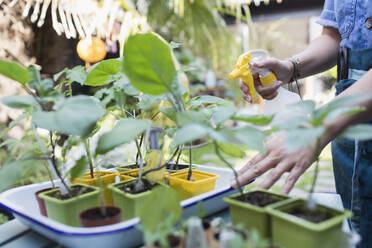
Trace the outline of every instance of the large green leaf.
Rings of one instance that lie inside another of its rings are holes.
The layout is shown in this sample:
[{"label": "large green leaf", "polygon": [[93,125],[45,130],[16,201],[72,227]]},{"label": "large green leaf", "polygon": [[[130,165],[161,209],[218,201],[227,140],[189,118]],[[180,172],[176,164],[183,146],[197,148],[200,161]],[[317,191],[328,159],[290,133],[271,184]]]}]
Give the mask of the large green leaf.
[{"label": "large green leaf", "polygon": [[72,81],[80,83],[82,85],[83,85],[87,77],[87,73],[85,69],[85,67],[81,66],[75,66],[75,67],[71,69],[66,71],[66,78],[72,80]]},{"label": "large green leaf", "polygon": [[210,104],[223,105],[227,105],[232,103],[224,99],[217,97],[208,95],[204,95],[202,96],[198,96],[191,99],[187,102],[187,106],[188,105],[191,107],[199,107],[203,105]]},{"label": "large green leaf", "polygon": [[10,95],[2,98],[1,97],[1,102],[9,107],[13,108],[20,109],[26,108],[32,106],[37,106],[38,104],[37,102],[32,96],[28,95]]},{"label": "large green leaf", "polygon": [[352,126],[348,128],[343,132],[341,136],[345,138],[354,139],[361,140],[359,141],[367,140],[371,140],[372,138],[372,125],[368,124],[361,124],[353,126]]},{"label": "large green leaf", "polygon": [[76,178],[81,177],[83,176],[86,170],[88,165],[88,161],[86,156],[82,156],[79,160],[76,161],[75,165],[71,168],[70,172],[71,180],[72,181]]},{"label": "large green leaf", "polygon": [[217,143],[220,150],[225,153],[233,157],[239,158],[243,158],[245,157],[245,153],[241,146],[231,143]]},{"label": "large green leaf", "polygon": [[322,126],[317,126],[319,127],[311,128],[299,128],[291,130],[287,135],[286,140],[286,147],[289,152],[291,152],[297,150],[301,148],[304,148],[316,142],[318,138],[320,138],[323,134],[325,130],[326,129]]},{"label": "large green leaf", "polygon": [[205,116],[202,112],[192,111],[193,110],[190,110],[186,111],[177,113],[177,121],[178,125],[183,126],[193,123],[205,123],[207,120]]},{"label": "large green leaf", "polygon": [[175,121],[176,121],[176,114],[177,114],[173,107],[160,107],[160,112],[162,113],[170,119],[170,120]]},{"label": "large green leaf", "polygon": [[28,70],[20,65],[14,62],[7,61],[3,60],[0,60],[0,74],[12,79],[20,83],[25,86],[31,79],[31,76]]},{"label": "large green leaf", "polygon": [[242,127],[234,131],[234,137],[243,144],[247,147],[255,150],[262,151],[263,151],[264,147],[263,145],[264,137],[264,133],[260,130],[252,126],[246,126]]},{"label": "large green leaf", "polygon": [[103,154],[120,145],[134,140],[139,137],[140,134],[151,127],[151,122],[147,120],[143,120],[128,118],[122,119],[118,121],[114,128],[110,131],[104,134],[99,138],[96,150],[96,154]]},{"label": "large green leaf", "polygon": [[173,87],[176,82],[175,80],[177,75],[170,48],[166,42],[157,35],[153,33],[149,33],[145,34],[137,34],[129,38],[125,44],[124,49],[123,71],[129,79],[131,83],[139,90],[147,94],[158,95],[169,92]]},{"label": "large green leaf", "polygon": [[355,107],[341,107],[329,112],[326,118],[326,122],[328,123],[332,123],[334,121],[339,117],[346,115],[351,115],[359,113],[365,111],[365,109],[366,108],[357,106]]},{"label": "large green leaf", "polygon": [[194,123],[185,126],[177,130],[175,134],[173,139],[172,146],[176,146],[192,142],[193,141],[201,138],[209,134],[209,128],[205,126],[198,124]]},{"label": "large green leaf", "polygon": [[113,77],[113,75],[115,75],[120,71],[121,61],[120,61],[116,59],[107,59],[109,60],[104,60],[102,61],[90,71],[89,72],[85,81],[84,84],[90,86],[102,86],[111,83],[117,78]]},{"label": "large green leaf", "polygon": [[236,116],[232,117],[232,120],[245,122],[250,123],[256,125],[264,126],[270,124],[273,119],[274,115],[264,116],[266,115],[238,115],[240,116]]},{"label": "large green leaf", "polygon": [[105,110],[98,100],[92,97],[84,96],[75,96],[56,103],[54,109],[56,110],[52,112],[38,111],[33,114],[33,121],[38,127],[68,135],[78,135],[84,137],[88,136],[93,130],[98,120],[100,120],[105,113]]},{"label": "large green leaf", "polygon": [[328,115],[328,114],[336,109],[344,107],[350,107],[357,104],[367,100],[371,99],[370,95],[361,94],[363,95],[347,96],[341,97],[336,99],[332,101],[328,104],[322,107],[315,111],[314,118],[314,122],[316,125],[320,125],[323,121]]},{"label": "large green leaf", "polygon": [[20,159],[15,161],[9,162],[0,167],[0,192],[1,192],[7,189],[12,186],[25,175],[37,165],[41,162],[40,161],[32,160],[22,160]]},{"label": "large green leaf", "polygon": [[173,189],[169,187],[161,186],[154,188],[148,198],[139,207],[139,215],[141,222],[142,227],[144,228],[145,238],[145,243],[149,245],[155,242],[160,242],[161,244],[167,240],[167,235],[173,230],[175,225],[181,217],[182,213],[182,209],[180,205],[180,200],[177,192]]},{"label": "large green leaf", "polygon": [[228,120],[234,115],[236,110],[234,105],[233,104],[229,104],[228,106],[217,107],[212,117],[212,121],[217,125],[221,124]]}]

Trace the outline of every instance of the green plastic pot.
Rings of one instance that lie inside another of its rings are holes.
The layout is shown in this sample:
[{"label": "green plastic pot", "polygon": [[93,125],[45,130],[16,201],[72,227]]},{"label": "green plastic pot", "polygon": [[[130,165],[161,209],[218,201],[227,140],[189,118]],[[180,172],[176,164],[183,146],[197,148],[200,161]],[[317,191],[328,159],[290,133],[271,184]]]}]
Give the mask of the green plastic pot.
[{"label": "green plastic pot", "polygon": [[53,189],[39,194],[40,198],[44,199],[45,204],[48,215],[48,217],[59,222],[67,225],[79,227],[80,225],[79,220],[79,216],[80,212],[90,208],[95,207],[99,205],[99,197],[98,199],[99,192],[99,188],[82,184],[75,184],[70,186],[73,188],[75,186],[80,186],[93,189],[93,191],[69,199],[63,200],[58,199],[50,196],[50,194],[59,190],[60,189]]},{"label": "green plastic pot", "polygon": [[283,195],[275,193],[259,189],[261,190],[257,190],[244,193],[246,195],[248,195],[257,192],[262,192],[271,195],[272,198],[280,200],[280,201],[266,206],[264,207],[260,207],[255,205],[240,201],[234,198],[239,197],[240,193],[234,194],[228,197],[224,198],[224,201],[228,203],[229,205],[231,220],[234,225],[243,225],[244,228],[249,230],[253,228],[257,230],[262,238],[271,238],[270,216],[267,211],[267,209],[274,207],[289,198],[287,195]]},{"label": "green plastic pot", "polygon": [[342,225],[344,220],[352,216],[352,212],[348,211],[341,211],[321,205],[317,205],[317,210],[330,213],[334,216],[329,219],[320,223],[314,223],[290,214],[288,212],[298,207],[302,208],[306,208],[306,200],[302,199],[294,198],[267,210],[271,216],[272,235],[273,243],[288,248],[320,248],[318,247],[329,248],[341,247],[342,233]]},{"label": "green plastic pot", "polygon": [[138,179],[132,179],[134,180],[129,180],[109,185],[109,189],[111,189],[114,203],[115,206],[121,208],[122,212],[122,221],[130,219],[138,216],[138,212],[141,205],[142,206],[148,197],[149,197],[152,192],[150,191],[143,192],[138,194],[132,194],[124,192],[121,190],[119,188],[126,184],[130,183],[137,180]]}]

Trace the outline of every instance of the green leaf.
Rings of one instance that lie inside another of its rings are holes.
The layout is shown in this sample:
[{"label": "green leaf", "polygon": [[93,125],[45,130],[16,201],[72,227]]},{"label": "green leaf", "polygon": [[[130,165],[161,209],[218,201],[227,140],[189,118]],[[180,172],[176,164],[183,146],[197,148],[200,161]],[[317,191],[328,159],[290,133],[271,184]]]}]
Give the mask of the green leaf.
[{"label": "green leaf", "polygon": [[151,127],[151,122],[147,120],[141,120],[129,118],[125,118],[127,119],[122,119],[118,121],[114,128],[110,131],[105,133],[99,138],[96,150],[96,154],[103,154],[120,145],[134,140],[139,137],[139,135]]},{"label": "green leaf", "polygon": [[176,121],[176,114],[177,114],[174,109],[173,107],[160,107],[160,112],[162,113],[170,119],[170,120],[175,121]]},{"label": "green leaf", "polygon": [[1,102],[9,107],[19,109],[27,108],[31,106],[37,106],[38,104],[36,100],[30,95],[9,95],[11,96],[6,96],[2,98],[1,97]]},{"label": "green leaf", "polygon": [[101,86],[106,85],[113,82],[117,78],[111,77],[114,75],[118,74],[120,70],[121,63],[122,62],[116,59],[107,59],[109,60],[104,60],[102,61],[96,66],[91,70],[90,70],[84,83],[85,85],[92,86]]},{"label": "green leaf", "polygon": [[8,127],[1,132],[0,135],[0,140],[15,126],[22,120],[27,117],[31,116],[31,111],[25,111],[25,112],[18,116],[16,119],[9,123]]},{"label": "green leaf", "polygon": [[214,112],[212,117],[212,121],[217,125],[221,124],[228,120],[235,114],[236,110],[234,105],[232,104],[227,105],[229,106],[220,107],[216,108],[215,112]]},{"label": "green leaf", "polygon": [[293,111],[299,112],[305,115],[308,115],[313,113],[316,105],[314,101],[310,100],[303,100],[305,101],[301,101],[291,104],[290,104],[286,107]]},{"label": "green leaf", "polygon": [[232,120],[245,122],[250,123],[255,125],[264,126],[270,124],[274,117],[274,115],[265,116],[263,115],[238,115],[240,116],[236,116],[232,117]]},{"label": "green leaf", "polygon": [[190,107],[199,107],[203,105],[210,104],[223,105],[227,105],[232,103],[224,99],[217,97],[208,95],[204,95],[202,96],[198,96],[189,100],[187,103]]},{"label": "green leaf", "polygon": [[36,160],[22,160],[20,159],[15,161],[9,162],[0,167],[0,182],[1,180],[0,188],[0,192],[1,192],[9,188],[19,181],[19,180],[31,170],[33,169],[35,165],[39,165],[40,162]]},{"label": "green leaf", "polygon": [[53,79],[54,81],[58,81],[59,79],[62,75],[63,74],[67,72],[68,68],[64,68],[63,70],[53,75]]},{"label": "green leaf", "polygon": [[326,129],[322,126],[317,126],[319,127],[311,128],[300,128],[294,129],[289,132],[286,137],[286,147],[289,152],[291,152],[311,145],[316,142],[316,140],[322,136],[325,130]]},{"label": "green leaf", "polygon": [[257,150],[261,152],[264,150],[263,142],[264,138],[264,133],[260,130],[252,126],[244,126],[234,131],[234,138],[235,138],[247,147],[253,149],[253,150]]},{"label": "green leaf", "polygon": [[192,111],[193,110],[190,110],[186,111],[177,113],[177,121],[178,125],[183,126],[194,123],[205,123],[207,120],[205,116],[202,112]]},{"label": "green leaf", "polygon": [[320,125],[328,115],[330,112],[336,109],[343,107],[349,107],[356,104],[361,103],[367,100],[371,99],[371,95],[367,95],[363,94],[363,95],[350,96],[346,96],[338,98],[332,101],[328,104],[322,107],[315,111],[314,118],[314,122],[316,125]]},{"label": "green leaf", "polygon": [[124,47],[124,52],[123,71],[129,79],[132,85],[145,94],[158,95],[169,92],[173,88],[173,84],[177,83],[175,79],[177,75],[170,48],[164,40],[154,33],[148,33],[146,34],[139,34],[129,37]]},{"label": "green leaf", "polygon": [[244,151],[241,146],[231,143],[217,143],[218,146],[221,151],[230,156],[237,158],[243,158],[246,156]]},{"label": "green leaf", "polygon": [[119,88],[123,90],[125,94],[132,96],[137,96],[141,93],[131,84],[130,84],[129,80],[124,74],[120,73],[121,77],[121,78],[117,80],[114,84],[114,86]]},{"label": "green leaf", "polygon": [[0,60],[0,74],[4,76],[12,79],[20,83],[24,86],[31,80],[31,76],[28,70],[20,65],[14,62],[7,61],[3,60]]},{"label": "green leaf", "polygon": [[71,180],[72,181],[76,178],[81,177],[83,176],[86,170],[88,165],[88,161],[86,156],[82,156],[79,160],[77,160],[75,165],[71,168],[70,172]]},{"label": "green leaf", "polygon": [[[166,235],[168,231],[168,227],[172,229],[177,222],[181,217],[182,213],[182,209],[179,203],[180,201],[178,194],[175,190],[169,187],[162,186],[158,186],[151,191],[151,193],[144,203],[140,205],[139,211],[139,215],[142,224],[146,233],[151,233],[160,232]],[[164,222],[170,222],[169,225],[163,225]],[[151,207],[151,211],[149,211],[149,207]]]},{"label": "green leaf", "polygon": [[172,144],[173,147],[184,144],[189,143],[193,141],[201,138],[209,134],[209,128],[199,124],[193,123],[195,124],[190,124],[183,127],[177,130],[174,136]]},{"label": "green leaf", "polygon": [[66,73],[66,78],[72,80],[73,82],[77,82],[83,85],[87,77],[87,73],[85,69],[85,67],[81,66],[76,66],[70,70],[67,70]]},{"label": "green leaf", "polygon": [[362,141],[367,140],[371,140],[372,138],[372,125],[370,124],[360,124],[358,125],[352,126],[346,129],[341,135],[341,137],[350,139],[354,139]]},{"label": "green leaf", "polygon": [[140,109],[144,110],[148,110],[154,105],[160,104],[161,101],[165,99],[166,99],[163,95],[159,96],[154,96],[146,94],[142,94],[144,95],[138,96],[139,101],[137,105]]},{"label": "green leaf", "polygon": [[366,108],[357,106],[355,107],[341,107],[329,112],[326,118],[326,122],[328,123],[332,123],[334,121],[339,117],[346,115],[350,115],[359,113],[365,111],[365,109]]},{"label": "green leaf", "polygon": [[55,111],[51,112],[37,111],[33,114],[32,120],[38,127],[68,135],[77,135],[83,137],[88,136],[93,130],[98,120],[100,120],[105,113],[105,110],[98,100],[92,97],[84,96],[74,96],[56,103],[54,107]]}]

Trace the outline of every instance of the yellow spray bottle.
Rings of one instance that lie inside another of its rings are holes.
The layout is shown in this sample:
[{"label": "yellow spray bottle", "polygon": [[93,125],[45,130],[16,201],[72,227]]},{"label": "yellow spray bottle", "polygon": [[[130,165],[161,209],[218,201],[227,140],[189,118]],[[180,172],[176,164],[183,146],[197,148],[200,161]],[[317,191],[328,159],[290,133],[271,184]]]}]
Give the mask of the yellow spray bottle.
[{"label": "yellow spray bottle", "polygon": [[261,84],[266,86],[276,81],[276,77],[274,73],[267,69],[263,68],[257,68],[252,65],[255,63],[263,60],[268,57],[268,53],[264,50],[253,50],[243,54],[239,57],[234,70],[229,74],[229,78],[232,80],[240,78],[244,84],[248,86],[248,93],[252,99],[252,103],[259,103],[258,98],[260,97],[255,93],[253,74],[258,73],[260,78]]},{"label": "yellow spray bottle", "polygon": [[[255,93],[253,74],[258,74],[262,85],[266,86],[276,81],[276,77],[274,73],[268,69],[264,68],[258,68],[253,65],[256,63],[262,61],[268,58],[269,56],[268,52],[264,50],[253,50],[248,52],[241,55],[240,56],[233,71],[228,76],[233,80],[239,78],[248,86],[248,93],[252,99],[252,103],[261,103],[259,95]],[[289,115],[286,111],[286,105],[296,102],[301,100],[300,96],[283,88],[284,87],[279,87],[277,91],[278,91],[278,95],[272,100],[265,100],[263,108],[263,113],[269,115],[276,114],[275,119],[279,119]]]}]

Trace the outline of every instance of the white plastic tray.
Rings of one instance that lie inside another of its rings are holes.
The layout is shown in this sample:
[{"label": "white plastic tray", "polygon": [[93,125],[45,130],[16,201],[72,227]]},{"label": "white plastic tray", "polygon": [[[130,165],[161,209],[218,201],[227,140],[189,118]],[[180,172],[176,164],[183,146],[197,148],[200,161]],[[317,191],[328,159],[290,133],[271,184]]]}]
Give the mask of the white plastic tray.
[{"label": "white plastic tray", "polygon": [[[142,244],[142,232],[135,226],[140,223],[139,218],[134,218],[114,225],[92,228],[73,227],[62,224],[46,217],[40,215],[38,206],[35,198],[34,193],[41,189],[49,186],[51,182],[45,182],[40,184],[36,184],[14,188],[0,194],[0,205],[5,208],[14,213],[15,217],[35,231],[67,247],[87,247],[91,248],[98,247],[108,247],[112,248],[119,247],[136,247]],[[227,204],[223,200],[224,197],[229,195],[237,191],[230,187],[230,177],[233,175],[230,169],[207,166],[195,165],[196,169],[216,174],[220,176],[216,181],[215,190],[190,198],[181,202],[183,209],[183,219],[197,214],[197,203],[201,201],[208,216],[227,208]]]}]

